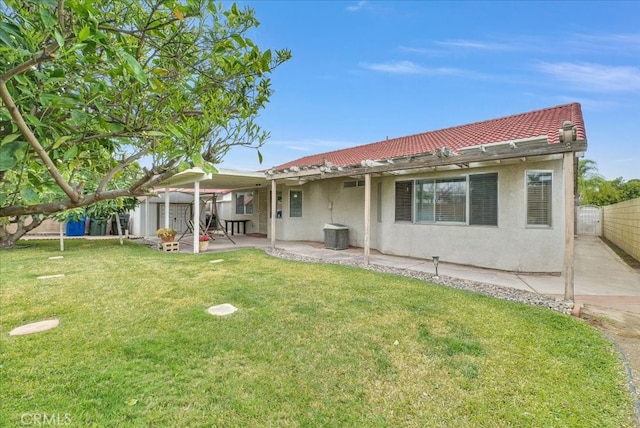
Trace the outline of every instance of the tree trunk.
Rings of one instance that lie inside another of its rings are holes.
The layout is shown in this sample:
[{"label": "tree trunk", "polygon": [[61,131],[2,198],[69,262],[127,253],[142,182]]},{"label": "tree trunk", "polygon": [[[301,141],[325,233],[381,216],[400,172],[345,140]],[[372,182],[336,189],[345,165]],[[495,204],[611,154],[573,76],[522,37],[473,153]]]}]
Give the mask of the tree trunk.
[{"label": "tree trunk", "polygon": [[[18,240],[28,232],[38,226],[43,222],[44,218],[28,216],[22,216],[10,219],[9,224],[0,224],[0,248],[13,248]],[[28,220],[32,220],[29,223]]]}]

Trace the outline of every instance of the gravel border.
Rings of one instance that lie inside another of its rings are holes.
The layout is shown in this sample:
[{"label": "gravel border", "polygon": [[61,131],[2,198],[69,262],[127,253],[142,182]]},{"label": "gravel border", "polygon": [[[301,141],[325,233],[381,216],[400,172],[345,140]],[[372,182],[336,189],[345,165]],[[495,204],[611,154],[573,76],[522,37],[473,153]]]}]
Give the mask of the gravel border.
[{"label": "gravel border", "polygon": [[441,275],[437,278],[429,273],[377,265],[365,265],[361,262],[343,260],[339,261],[328,260],[306,256],[300,256],[278,248],[274,250],[270,248],[264,251],[272,256],[284,259],[305,262],[335,264],[353,266],[377,272],[394,274],[425,281],[440,285],[481,294],[506,300],[545,308],[565,314],[570,315],[574,307],[574,302],[542,295],[528,291],[486,283],[462,279]]},{"label": "gravel border", "polygon": [[[485,295],[510,301],[541,307],[565,314],[571,315],[574,307],[574,302],[542,295],[534,292],[492,284],[440,275],[437,279],[432,274],[418,271],[370,264],[366,266],[363,262],[346,260],[328,260],[314,257],[297,255],[280,248],[273,249],[265,248],[265,253],[272,256],[289,260],[313,263],[335,264],[353,266],[377,272],[394,274],[462,290],[479,293]],[[138,243],[152,247],[156,246],[158,242],[142,239]]]}]

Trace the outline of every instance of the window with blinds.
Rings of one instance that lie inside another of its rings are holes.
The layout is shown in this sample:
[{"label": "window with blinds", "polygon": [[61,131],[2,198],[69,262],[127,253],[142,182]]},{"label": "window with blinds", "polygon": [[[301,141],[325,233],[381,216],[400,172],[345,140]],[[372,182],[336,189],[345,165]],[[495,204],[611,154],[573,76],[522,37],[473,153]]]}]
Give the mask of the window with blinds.
[{"label": "window with blinds", "polygon": [[477,225],[498,226],[498,173],[469,175],[469,202],[470,206],[469,221],[469,225]]},{"label": "window with blinds", "polygon": [[527,171],[526,175],[527,213],[527,226],[551,226],[552,206],[552,171]]},{"label": "window with blinds", "polygon": [[440,179],[435,180],[435,219],[439,222],[466,222],[467,183],[467,177],[460,178]]},{"label": "window with blinds", "polygon": [[415,206],[416,218],[416,222],[433,222],[435,218],[434,215],[434,209],[435,189],[434,180],[416,180],[415,184],[416,188]]},{"label": "window with blinds", "polygon": [[412,221],[412,195],[413,181],[397,181],[395,184],[395,221]]},{"label": "window with blinds", "polygon": [[415,214],[416,222],[422,222],[426,223],[433,222],[466,222],[467,186],[467,177],[457,177],[453,178],[418,180],[415,181]]},{"label": "window with blinds", "polygon": [[396,182],[395,213],[395,221],[410,221],[418,223],[467,223],[467,205],[469,212],[469,219],[468,224],[497,226],[498,208],[498,173],[493,173],[472,175],[461,177],[400,181]]}]

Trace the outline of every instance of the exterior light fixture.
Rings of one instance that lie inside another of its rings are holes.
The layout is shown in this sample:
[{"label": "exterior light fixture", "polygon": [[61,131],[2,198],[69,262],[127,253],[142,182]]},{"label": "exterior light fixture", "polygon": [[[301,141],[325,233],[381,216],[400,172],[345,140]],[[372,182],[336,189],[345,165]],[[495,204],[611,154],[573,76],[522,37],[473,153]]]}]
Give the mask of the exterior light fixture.
[{"label": "exterior light fixture", "polygon": [[437,280],[438,276],[438,270],[439,260],[439,256],[432,256],[432,260],[434,264],[435,268],[435,277]]}]

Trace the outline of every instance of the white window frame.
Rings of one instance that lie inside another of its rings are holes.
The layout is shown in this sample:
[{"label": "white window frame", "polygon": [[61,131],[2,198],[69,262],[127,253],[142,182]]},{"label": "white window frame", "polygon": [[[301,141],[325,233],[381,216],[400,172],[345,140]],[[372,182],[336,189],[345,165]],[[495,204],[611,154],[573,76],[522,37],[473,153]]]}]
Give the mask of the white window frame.
[{"label": "white window frame", "polygon": [[[253,215],[254,211],[255,196],[255,192],[251,191],[238,191],[234,193],[234,204],[235,202],[234,213],[237,215]],[[238,195],[243,195],[243,199],[247,195],[251,195],[252,200],[251,203],[251,212],[247,212],[247,204],[243,204],[243,212],[238,212]]]},{"label": "white window frame", "polygon": [[[289,193],[289,218],[302,218],[303,216],[303,191],[301,190],[290,190]],[[298,193],[300,196],[300,214],[295,216],[292,215],[292,202],[291,204],[292,198],[294,193]]]},{"label": "white window frame", "polygon": [[[524,176],[525,219],[525,224],[526,228],[538,228],[549,229],[553,227],[553,205],[554,185],[555,179],[553,170],[526,170]],[[528,178],[530,173],[537,174],[549,174],[551,178],[550,192],[548,205],[549,204],[548,224],[530,224],[529,215],[529,182]]]},{"label": "white window frame", "polygon": [[[477,227],[498,227],[497,221],[498,221],[500,197],[499,192],[499,180],[500,174],[496,171],[489,171],[470,174],[428,178],[416,178],[403,180],[401,179],[396,180],[394,186],[397,190],[397,183],[402,182],[407,183],[411,183],[411,205],[410,220],[395,220],[395,222],[402,223],[409,222],[413,224],[442,225],[461,225]],[[471,176],[482,175],[487,175],[495,173],[497,182],[496,193],[496,225],[471,224],[471,213],[470,186]],[[455,180],[458,182],[464,182],[465,188],[465,198],[464,221],[444,220],[437,220],[437,183],[446,181],[449,180]],[[416,198],[418,193],[417,186],[417,182],[433,181],[433,220],[417,221],[417,203]],[[394,193],[394,204],[397,204],[397,194]]]}]

